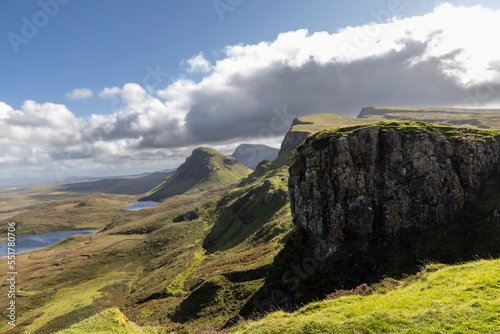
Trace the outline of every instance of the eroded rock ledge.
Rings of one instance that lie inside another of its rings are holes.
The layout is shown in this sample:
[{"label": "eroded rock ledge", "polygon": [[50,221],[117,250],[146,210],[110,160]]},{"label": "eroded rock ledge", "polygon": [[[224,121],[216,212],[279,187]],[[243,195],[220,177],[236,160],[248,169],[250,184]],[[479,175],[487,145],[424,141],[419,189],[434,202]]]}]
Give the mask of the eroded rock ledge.
[{"label": "eroded rock ledge", "polygon": [[295,231],[277,257],[262,289],[248,304],[247,309],[262,312],[277,307],[289,311],[338,289],[349,289],[363,283],[373,283],[388,275],[394,277],[414,273],[424,261],[454,262],[472,259],[478,256],[500,256],[500,222],[493,213],[500,202],[499,160],[500,156],[500,131],[480,130],[437,126],[419,122],[379,122],[373,124],[352,126],[325,130],[309,137],[297,150],[290,169],[289,190]]},{"label": "eroded rock ledge", "polygon": [[498,166],[500,145],[493,133],[436,127],[420,123],[378,123],[353,129],[325,132],[313,136],[302,145],[290,170],[289,186],[294,223],[302,227],[308,234],[313,251],[322,257],[332,257],[339,253],[349,257],[348,242],[380,238],[387,239],[401,230],[412,228],[438,230],[446,224],[451,224],[464,215],[468,205],[473,203],[479,188]]}]

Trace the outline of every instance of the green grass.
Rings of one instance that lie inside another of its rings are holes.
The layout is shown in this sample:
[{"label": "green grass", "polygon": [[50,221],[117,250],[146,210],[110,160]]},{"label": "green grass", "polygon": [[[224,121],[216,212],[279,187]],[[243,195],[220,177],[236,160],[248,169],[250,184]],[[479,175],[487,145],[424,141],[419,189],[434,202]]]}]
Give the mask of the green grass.
[{"label": "green grass", "polygon": [[[328,113],[322,114],[314,114],[303,116],[298,118],[292,127],[290,131],[295,132],[301,132],[314,133],[325,129],[357,124],[370,122],[370,119],[363,119],[355,118],[347,116],[341,116],[336,114]],[[379,119],[377,117],[374,121]]]},{"label": "green grass", "polygon": [[67,329],[57,332],[59,334],[87,334],[91,333],[100,334],[108,334],[112,333],[121,334],[148,334],[159,333],[158,330],[151,327],[140,327],[130,321],[116,308],[111,308],[93,316],[79,323],[74,325]]},{"label": "green grass", "polygon": [[360,128],[371,125],[375,125],[380,127],[382,131],[399,130],[418,132],[419,130],[423,129],[440,132],[448,138],[461,138],[465,136],[476,139],[486,139],[496,137],[500,135],[500,130],[475,129],[462,127],[462,128],[429,123],[417,121],[379,121],[377,122],[369,123],[345,126],[323,130],[314,134],[307,139],[311,141],[321,140],[333,136],[333,135],[350,133]]},{"label": "green grass", "polygon": [[432,108],[410,107],[369,107],[362,110],[358,117],[362,119],[367,119],[368,123],[377,120],[398,120],[403,121],[407,120],[416,121],[421,121],[449,126],[453,126],[489,129],[500,129],[500,110],[496,109],[479,109],[445,108]]},{"label": "green grass", "polygon": [[200,265],[204,258],[205,250],[196,250],[193,256],[193,259],[189,262],[189,266],[175,277],[175,279],[167,286],[166,291],[166,295],[176,296],[177,295],[181,295],[185,293],[184,289],[184,285],[186,280],[199,265]]},{"label": "green grass", "polygon": [[392,284],[395,288],[389,288],[382,283],[373,287],[370,295],[353,295],[312,303],[291,314],[280,312],[272,313],[260,320],[239,325],[231,332],[238,333],[387,333],[497,333],[500,325],[500,260],[482,260],[459,265],[447,266],[436,271],[441,266],[431,265],[418,274]]}]

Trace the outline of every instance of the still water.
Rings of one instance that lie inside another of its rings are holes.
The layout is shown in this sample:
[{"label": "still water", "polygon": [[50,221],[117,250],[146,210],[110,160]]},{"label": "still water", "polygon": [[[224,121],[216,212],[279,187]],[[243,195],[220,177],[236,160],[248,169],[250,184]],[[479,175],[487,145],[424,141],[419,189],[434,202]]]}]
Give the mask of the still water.
[{"label": "still water", "polygon": [[[42,248],[47,247],[71,236],[78,234],[84,235],[93,234],[97,232],[97,230],[88,230],[86,231],[71,231],[55,232],[33,235],[18,237],[16,237],[14,250],[16,255],[22,253]],[[5,242],[0,243],[0,257],[6,257],[7,253],[8,241],[3,241]]]},{"label": "still water", "polygon": [[132,202],[130,206],[126,208],[125,209],[125,210],[134,211],[140,210],[153,207],[159,204],[159,202],[151,201],[145,201],[141,202]]}]

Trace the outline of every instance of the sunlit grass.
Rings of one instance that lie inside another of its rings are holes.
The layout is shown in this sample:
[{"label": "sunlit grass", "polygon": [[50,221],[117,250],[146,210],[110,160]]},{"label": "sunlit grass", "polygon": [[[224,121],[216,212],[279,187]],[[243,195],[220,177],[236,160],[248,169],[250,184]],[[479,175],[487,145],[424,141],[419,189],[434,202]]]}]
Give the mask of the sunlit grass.
[{"label": "sunlit grass", "polygon": [[394,290],[378,292],[365,296],[356,295],[341,297],[337,299],[312,303],[292,314],[281,312],[273,313],[261,320],[242,324],[234,329],[234,333],[441,333],[497,333],[500,326],[500,260],[482,260],[464,264],[445,267],[436,271],[429,267],[418,274],[402,280]]}]

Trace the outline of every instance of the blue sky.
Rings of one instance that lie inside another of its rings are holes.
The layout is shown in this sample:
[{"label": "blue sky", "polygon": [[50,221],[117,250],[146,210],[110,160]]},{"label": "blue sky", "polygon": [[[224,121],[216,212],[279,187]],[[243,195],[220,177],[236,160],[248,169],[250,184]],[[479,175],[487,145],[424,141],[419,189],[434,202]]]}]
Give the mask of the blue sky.
[{"label": "blue sky", "polygon": [[[85,0],[72,0],[65,4],[58,4],[58,13],[46,23],[29,42],[18,46],[19,52],[15,53],[8,38],[1,38],[0,87],[0,100],[17,108],[27,99],[43,102],[65,103],[77,116],[111,112],[109,103],[95,98],[89,101],[68,101],[64,96],[70,89],[84,87],[97,90],[130,82],[141,82],[148,73],[147,68],[158,68],[172,76],[164,81],[173,80],[183,73],[180,62],[202,51],[207,59],[216,59],[225,45],[244,44],[254,44],[275,39],[279,33],[306,28],[312,32],[323,31],[334,32],[349,25],[354,26],[374,21],[373,12],[378,13],[387,9],[388,1],[333,1],[329,0],[307,1],[282,1],[246,0],[235,6],[228,5],[232,11],[218,4],[223,20],[219,17],[213,1],[175,1]],[[23,16],[33,23],[33,16],[43,9],[37,1],[15,1],[1,0],[0,5],[0,37],[12,32],[22,36]],[[435,1],[413,1],[401,7],[399,15],[411,16],[432,10]],[[231,2],[221,1],[225,5]],[[52,1],[41,1],[48,4]]]},{"label": "blue sky", "polygon": [[255,142],[278,146],[293,117],[322,111],[355,116],[364,105],[388,105],[497,107],[500,56],[496,56],[496,23],[500,17],[498,1],[420,1],[416,0],[304,1],[223,0],[209,1],[50,0],[30,1],[0,0],[0,105],[0,184],[53,180],[82,175],[103,176],[149,171],[178,166],[195,146],[205,145],[230,153],[240,142]]}]

